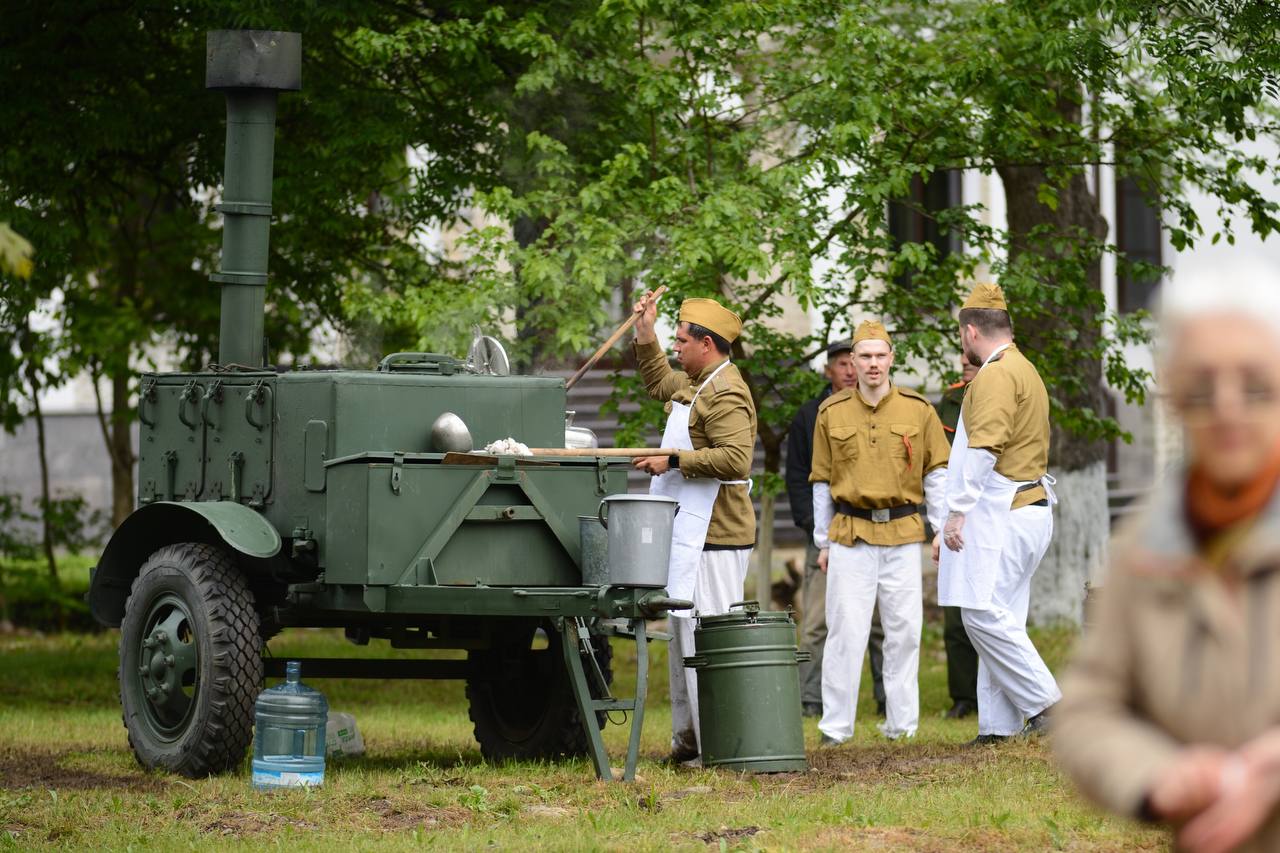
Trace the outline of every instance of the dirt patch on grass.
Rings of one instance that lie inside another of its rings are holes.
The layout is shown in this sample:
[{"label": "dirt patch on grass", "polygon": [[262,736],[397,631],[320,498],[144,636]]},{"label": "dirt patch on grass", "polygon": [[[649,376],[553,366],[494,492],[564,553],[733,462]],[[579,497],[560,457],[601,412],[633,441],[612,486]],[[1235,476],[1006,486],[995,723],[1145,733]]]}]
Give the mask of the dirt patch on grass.
[{"label": "dirt patch on grass", "polygon": [[[718,774],[727,784],[716,784],[714,790],[717,797],[734,801],[750,798],[764,792],[805,794],[843,784],[895,785],[904,788],[956,779],[961,776],[980,775],[993,764],[1009,758],[1013,747],[999,749],[971,748],[961,745],[886,744],[817,750],[808,752],[810,770],[806,772],[770,774],[737,774],[726,772]],[[658,793],[656,804],[647,802],[652,796],[647,794],[640,797],[641,808],[656,806],[697,793],[710,792],[711,788],[703,786]],[[1022,748],[1019,758],[1030,761],[1047,760],[1037,748]]]},{"label": "dirt patch on grass", "polygon": [[942,772],[951,773],[959,769],[969,770],[986,767],[998,759],[997,749],[982,747],[924,745],[916,746],[885,745],[865,747],[844,747],[816,750],[808,754],[811,770],[808,776],[820,778],[825,786],[832,778],[853,781],[882,781],[889,776],[907,776],[930,775]]},{"label": "dirt patch on grass", "polygon": [[141,771],[133,774],[119,775],[63,766],[64,760],[74,753],[16,749],[0,747],[0,787],[11,789],[29,788],[63,790],[110,789],[145,792],[161,790],[164,786],[161,781]]},{"label": "dirt patch on grass", "polygon": [[722,841],[731,846],[746,838],[750,838],[763,830],[759,826],[753,826],[734,828],[722,827],[718,830],[695,834],[694,837],[709,845],[719,845]]},{"label": "dirt patch on grass", "polygon": [[[737,774],[723,770],[719,775],[726,777],[739,776],[756,780],[763,787],[800,788],[826,788],[834,781],[879,782],[893,776],[925,776],[944,773],[953,773],[957,770],[977,771],[1010,757],[1032,761],[1047,761],[1044,748],[1037,745],[1008,744],[995,747],[969,747],[963,744],[885,743],[870,745],[848,745],[840,747],[808,750],[807,755],[810,768],[808,772],[765,774]],[[677,798],[681,792],[663,794],[664,799]],[[702,793],[702,788],[688,788],[689,793]],[[703,770],[692,770],[688,775],[701,774]]]},{"label": "dirt patch on grass", "polygon": [[230,811],[205,818],[201,825],[202,833],[219,835],[227,837],[237,837],[277,831],[288,825],[298,830],[309,831],[317,828],[315,824],[305,820],[295,818],[291,819],[281,815],[250,812]]},{"label": "dirt patch on grass", "polygon": [[366,804],[366,809],[375,816],[379,828],[384,831],[393,832],[421,827],[429,829],[439,827],[458,825],[466,821],[468,813],[464,810],[443,807],[413,808],[404,809],[387,799],[373,799]]},{"label": "dirt patch on grass", "polygon": [[860,850],[909,851],[916,853],[949,853],[960,850],[1010,850],[1010,839],[1004,835],[992,832],[969,832],[958,838],[944,838],[925,830],[902,827],[833,827],[809,839],[804,846],[819,849],[847,848]]}]

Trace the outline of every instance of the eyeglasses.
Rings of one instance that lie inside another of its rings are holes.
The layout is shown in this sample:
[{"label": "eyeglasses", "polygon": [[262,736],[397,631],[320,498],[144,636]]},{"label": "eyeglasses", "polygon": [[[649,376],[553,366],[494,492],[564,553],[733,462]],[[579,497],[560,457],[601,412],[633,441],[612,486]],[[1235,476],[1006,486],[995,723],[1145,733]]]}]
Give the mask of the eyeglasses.
[{"label": "eyeglasses", "polygon": [[1185,421],[1200,421],[1236,408],[1243,410],[1246,416],[1257,416],[1262,409],[1275,404],[1280,398],[1280,391],[1273,382],[1269,372],[1262,369],[1245,367],[1240,369],[1206,370],[1200,371],[1187,378],[1182,387],[1170,391],[1165,396]]}]

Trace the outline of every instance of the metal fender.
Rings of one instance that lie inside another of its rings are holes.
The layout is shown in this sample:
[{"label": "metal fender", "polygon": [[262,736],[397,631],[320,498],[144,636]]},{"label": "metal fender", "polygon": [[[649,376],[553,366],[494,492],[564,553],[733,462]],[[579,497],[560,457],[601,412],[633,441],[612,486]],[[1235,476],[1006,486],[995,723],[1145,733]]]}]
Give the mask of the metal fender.
[{"label": "metal fender", "polygon": [[142,565],[153,552],[166,545],[183,542],[199,542],[216,545],[224,545],[254,561],[269,559],[280,551],[282,543],[279,533],[258,511],[232,501],[210,501],[206,502],[156,502],[137,509],[113,533],[93,574],[87,598],[92,615],[104,625],[115,627],[120,624],[131,586]]}]

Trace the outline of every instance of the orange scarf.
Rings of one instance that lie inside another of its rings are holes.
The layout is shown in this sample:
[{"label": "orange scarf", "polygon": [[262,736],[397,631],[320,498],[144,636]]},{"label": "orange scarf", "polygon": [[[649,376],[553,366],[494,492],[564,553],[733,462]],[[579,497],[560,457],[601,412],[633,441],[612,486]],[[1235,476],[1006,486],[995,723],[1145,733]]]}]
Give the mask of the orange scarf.
[{"label": "orange scarf", "polygon": [[1198,464],[1189,471],[1186,489],[1186,508],[1188,520],[1200,541],[1219,534],[1240,523],[1257,515],[1269,501],[1280,480],[1280,445],[1278,445],[1260,471],[1248,483],[1228,494],[1211,482]]}]

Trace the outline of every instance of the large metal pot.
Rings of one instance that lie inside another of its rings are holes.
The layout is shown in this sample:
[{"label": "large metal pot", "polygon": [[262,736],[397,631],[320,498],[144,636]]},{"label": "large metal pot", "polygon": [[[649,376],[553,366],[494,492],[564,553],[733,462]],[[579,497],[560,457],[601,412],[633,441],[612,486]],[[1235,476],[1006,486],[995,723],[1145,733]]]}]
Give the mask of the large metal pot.
[{"label": "large metal pot", "polygon": [[673,523],[679,503],[670,497],[654,495],[623,494],[605,497],[600,503],[597,518],[607,532],[608,550],[608,582],[613,585],[640,587],[663,588],[667,585]]},{"label": "large metal pot", "polygon": [[700,617],[694,634],[696,654],[682,659],[685,667],[696,669],[703,766],[750,772],[791,772],[807,770],[802,724],[798,662],[809,658],[808,652],[797,652],[795,624],[787,612],[761,612],[757,601],[735,603],[727,614]]}]

